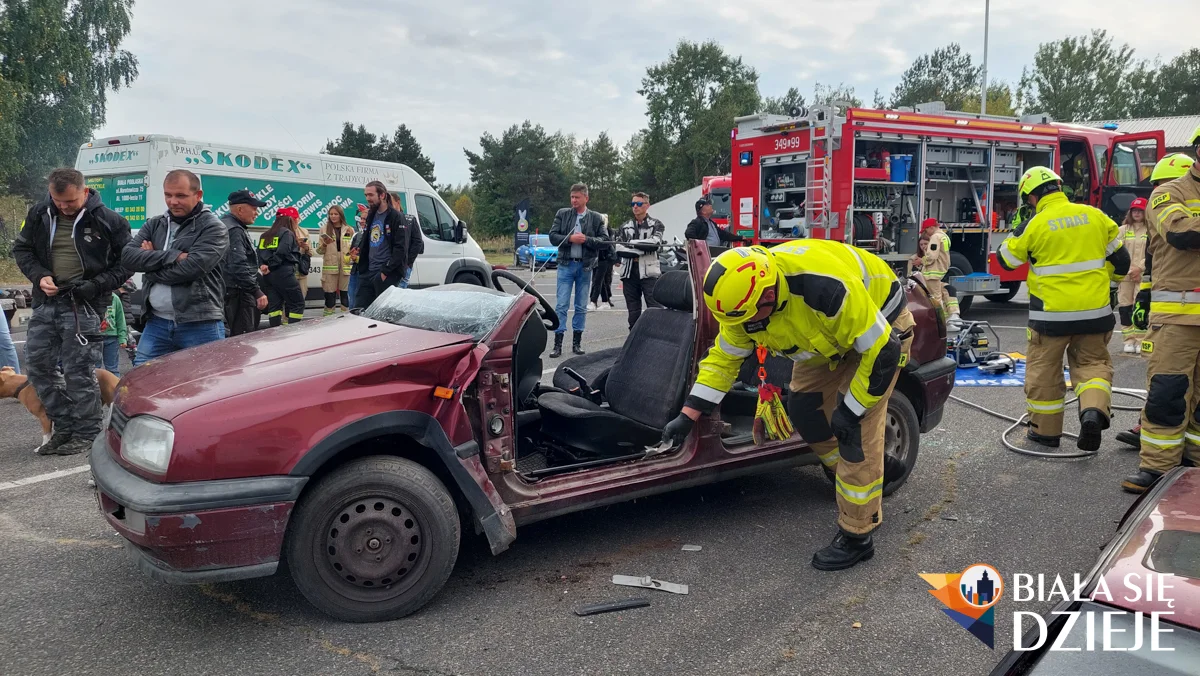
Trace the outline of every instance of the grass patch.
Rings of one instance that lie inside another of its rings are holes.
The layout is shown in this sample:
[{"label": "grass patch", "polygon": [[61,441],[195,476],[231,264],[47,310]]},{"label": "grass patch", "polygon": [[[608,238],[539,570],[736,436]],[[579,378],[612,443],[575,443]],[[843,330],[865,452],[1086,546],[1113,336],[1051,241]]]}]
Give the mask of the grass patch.
[{"label": "grass patch", "polygon": [[7,285],[28,285],[30,282],[20,271],[14,260],[10,258],[0,258],[0,286]]}]

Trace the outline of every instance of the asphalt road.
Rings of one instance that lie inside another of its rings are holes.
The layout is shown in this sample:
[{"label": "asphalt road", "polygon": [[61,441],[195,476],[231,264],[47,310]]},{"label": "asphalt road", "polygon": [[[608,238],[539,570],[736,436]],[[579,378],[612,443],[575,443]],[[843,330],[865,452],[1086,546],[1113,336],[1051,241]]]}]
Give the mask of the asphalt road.
[{"label": "asphalt road", "polygon": [[[466,536],[457,567],[445,589],[420,613],[399,621],[369,626],[337,623],[310,608],[285,576],[213,586],[173,587],[153,582],[135,570],[98,513],[85,471],[17,486],[8,482],[82,467],[82,458],[41,458],[31,454],[39,439],[38,424],[12,399],[0,402],[0,673],[11,674],[627,674],[986,674],[1012,642],[1011,610],[1045,611],[1050,604],[1002,602],[997,613],[997,650],[989,650],[945,616],[918,572],[957,572],[976,562],[991,563],[1009,580],[1014,572],[1070,575],[1087,572],[1132,499],[1118,488],[1120,478],[1136,467],[1136,456],[1108,437],[1098,458],[1077,461],[1038,460],[1008,452],[997,439],[1007,423],[951,402],[942,425],[921,439],[920,459],[907,485],[886,501],[874,560],[843,573],[821,573],[809,567],[810,554],[833,537],[836,512],[832,491],[817,469],[810,467],[704,487],[577,514],[525,527],[510,551],[492,558],[482,537]],[[581,619],[570,612],[575,605],[643,595],[609,583],[612,574],[646,575],[691,585],[687,597],[649,591],[650,607]],[[980,304],[968,315],[995,323],[1005,349],[1023,349],[1025,304]],[[620,344],[626,332],[623,310],[591,314],[584,347],[597,349]],[[1021,388],[961,388],[956,395],[1018,416],[1024,406]],[[1117,354],[1116,385],[1144,388],[1144,361]],[[537,286],[552,299],[553,273],[542,275]],[[1116,428],[1135,425],[1135,413],[1118,413]],[[701,552],[681,552],[683,544],[701,545]]]}]

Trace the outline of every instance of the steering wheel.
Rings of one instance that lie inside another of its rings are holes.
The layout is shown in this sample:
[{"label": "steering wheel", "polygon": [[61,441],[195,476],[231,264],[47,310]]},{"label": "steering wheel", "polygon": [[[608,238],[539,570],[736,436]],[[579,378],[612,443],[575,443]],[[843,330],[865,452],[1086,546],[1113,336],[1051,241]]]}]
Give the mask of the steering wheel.
[{"label": "steering wheel", "polygon": [[531,282],[525,280],[506,270],[494,269],[491,274],[491,279],[496,289],[503,291],[500,279],[506,279],[514,283],[523,291],[533,296],[539,303],[542,310],[541,314],[544,324],[549,331],[555,331],[559,326],[559,320],[555,310],[543,295],[538,292]]}]

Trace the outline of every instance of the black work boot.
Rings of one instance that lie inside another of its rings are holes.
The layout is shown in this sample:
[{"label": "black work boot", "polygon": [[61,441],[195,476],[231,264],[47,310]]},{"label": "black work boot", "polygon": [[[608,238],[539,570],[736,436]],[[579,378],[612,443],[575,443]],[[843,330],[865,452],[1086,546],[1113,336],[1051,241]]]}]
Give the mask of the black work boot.
[{"label": "black work boot", "polygon": [[1130,493],[1140,494],[1148,490],[1163,473],[1156,470],[1140,469],[1137,473],[1124,479],[1121,485],[1123,490]]},{"label": "black work boot", "polygon": [[1047,447],[1058,448],[1060,444],[1060,437],[1056,436],[1052,437],[1039,434],[1035,432],[1030,428],[1027,432],[1027,439],[1033,442]]},{"label": "black work boot", "polygon": [[831,544],[815,553],[812,560],[813,568],[824,571],[834,571],[847,569],[862,561],[868,560],[874,556],[873,540],[871,535],[853,535],[840,529]]},{"label": "black work boot", "polygon": [[1102,439],[1102,431],[1109,427],[1109,419],[1103,412],[1097,409],[1086,409],[1080,415],[1081,428],[1077,442],[1078,449],[1086,451],[1097,451],[1100,447]]},{"label": "black work boot", "polygon": [[54,455],[57,449],[70,441],[71,437],[69,433],[63,433],[55,432],[48,441],[43,444],[36,449],[35,453],[39,455]]},{"label": "black work boot", "polygon": [[581,346],[583,331],[573,331],[572,350],[573,354],[578,355],[584,355],[585,353]]},{"label": "black work boot", "polygon": [[554,333],[554,346],[549,356],[552,359],[561,358],[564,333]]},{"label": "black work boot", "polygon": [[64,456],[69,455],[74,455],[90,451],[93,444],[94,439],[86,437],[72,436],[70,440],[49,452],[47,454]]},{"label": "black work boot", "polygon": [[1140,425],[1130,430],[1123,431],[1116,434],[1116,440],[1130,447],[1134,450],[1140,449]]}]

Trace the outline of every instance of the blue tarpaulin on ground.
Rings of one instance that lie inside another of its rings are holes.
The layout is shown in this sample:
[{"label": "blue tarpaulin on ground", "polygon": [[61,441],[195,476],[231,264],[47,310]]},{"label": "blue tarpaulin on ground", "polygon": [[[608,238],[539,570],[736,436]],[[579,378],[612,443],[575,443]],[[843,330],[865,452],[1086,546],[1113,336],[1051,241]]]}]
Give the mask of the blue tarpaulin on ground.
[{"label": "blue tarpaulin on ground", "polygon": [[1011,371],[1000,374],[991,374],[983,372],[974,366],[965,367],[960,365],[956,372],[955,381],[955,387],[972,387],[976,386],[997,387],[1023,387],[1025,380],[1025,360],[1016,360],[1015,371]]}]

